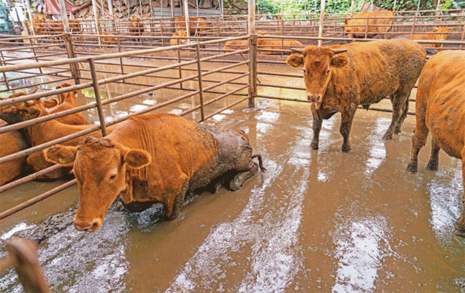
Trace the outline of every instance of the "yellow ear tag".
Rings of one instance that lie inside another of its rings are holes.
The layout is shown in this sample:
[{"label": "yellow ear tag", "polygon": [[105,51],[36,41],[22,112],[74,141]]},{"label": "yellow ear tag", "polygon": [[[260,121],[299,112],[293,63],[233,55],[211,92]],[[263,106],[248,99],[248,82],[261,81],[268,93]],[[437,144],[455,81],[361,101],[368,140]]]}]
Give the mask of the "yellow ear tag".
[{"label": "yellow ear tag", "polygon": [[66,162],[64,158],[62,157],[59,158],[59,163],[64,164]]}]

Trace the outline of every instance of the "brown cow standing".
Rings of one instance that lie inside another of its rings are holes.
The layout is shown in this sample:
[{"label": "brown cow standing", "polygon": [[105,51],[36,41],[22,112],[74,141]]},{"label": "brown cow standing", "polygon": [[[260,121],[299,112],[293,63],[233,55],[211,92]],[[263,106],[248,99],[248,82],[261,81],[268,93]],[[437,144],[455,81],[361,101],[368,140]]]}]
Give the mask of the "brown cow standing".
[{"label": "brown cow standing", "polygon": [[[344,32],[348,34],[348,38],[365,38],[365,32],[367,29],[366,25],[368,19],[368,28],[367,37],[371,38],[378,34],[380,34],[382,38],[386,38],[384,33],[389,31],[390,27],[394,22],[394,12],[386,10],[379,10],[381,11],[365,12],[354,14],[352,19],[344,19]],[[363,18],[361,19],[353,19],[355,18]],[[376,26],[378,25],[384,25],[382,26]],[[386,17],[388,18],[381,18]]]},{"label": "brown cow standing", "polygon": [[164,206],[166,220],[172,220],[178,216],[186,194],[208,185],[210,181],[226,173],[234,172],[229,188],[234,191],[242,187],[242,184],[257,172],[259,166],[251,160],[257,156],[262,170],[261,157],[253,154],[247,137],[243,131],[220,129],[190,122],[179,116],[168,114],[146,114],[131,118],[124,122],[105,138],[99,139],[88,138],[85,142],[77,147],[71,147],[58,145],[45,150],[46,158],[51,162],[68,166],[73,166],[80,192],[80,202],[74,221],[76,229],[90,232],[97,231],[102,225],[105,213],[118,195],[125,205],[147,208],[154,203],[161,202]]},{"label": "brown cow standing", "polygon": [[[80,92],[77,90],[67,92],[57,95],[59,100],[58,101],[58,105],[54,107],[49,109],[50,114],[56,113],[76,108],[78,105],[76,95]],[[87,121],[82,113],[78,112],[73,114],[57,118],[56,121],[60,122],[64,124],[73,125],[86,125]],[[55,88],[58,89],[72,86],[68,83],[63,83]]]},{"label": "brown cow standing", "polygon": [[[129,18],[129,25],[128,30],[129,28],[129,34],[132,36],[141,36],[144,31],[144,26],[140,19],[136,16],[133,16]],[[135,41],[140,40],[140,38],[134,38]]]},{"label": "brown cow standing", "polygon": [[292,67],[303,66],[304,79],[306,87],[308,101],[312,103],[311,108],[313,116],[313,128],[314,134],[311,146],[313,150],[318,149],[319,135],[323,119],[328,119],[336,113],[341,111],[341,121],[340,132],[344,139],[342,152],[350,152],[349,135],[352,123],[357,108],[360,104],[367,109],[371,104],[376,103],[387,97],[391,97],[393,105],[393,114],[391,123],[383,138],[392,140],[392,134],[398,134],[408,109],[408,97],[423,67],[426,55],[425,48],[413,41],[402,39],[396,39],[361,43],[353,43],[349,45],[324,47],[309,46],[300,51],[302,56],[293,54],[287,58],[286,63]]},{"label": "brown cow standing", "polygon": [[113,45],[117,44],[117,38],[111,33],[105,32],[101,34],[106,36],[108,37],[102,37],[102,43],[105,45]]},{"label": "brown cow standing", "polygon": [[[417,93],[416,102],[416,123],[415,132],[412,141],[412,152],[411,159],[408,165],[408,170],[416,173],[418,164],[418,154],[420,150],[426,143],[429,131],[431,131],[432,137],[432,150],[427,169],[435,171],[438,169],[439,150],[442,149],[449,155],[462,160],[462,175],[465,183],[465,77],[465,52],[459,51],[445,51],[431,57],[425,66],[420,77]],[[456,223],[456,234],[465,238],[465,211],[462,211],[462,215]],[[465,195],[462,202],[465,203]]]},{"label": "brown cow standing", "polygon": [[[189,17],[189,31],[191,36],[193,36],[196,34],[198,35],[207,30],[207,23],[204,18],[196,17]],[[175,26],[178,31],[182,29],[183,30],[187,31],[186,26],[186,22],[185,17],[176,17],[175,22]]]},{"label": "brown cow standing", "polygon": [[[411,35],[411,34],[402,35],[402,37],[411,38],[409,39],[418,40],[446,40],[448,35],[449,34],[455,32],[445,27],[441,27],[433,30],[428,34],[415,34]],[[444,44],[428,44],[422,43],[422,46],[427,47],[442,48]]]}]

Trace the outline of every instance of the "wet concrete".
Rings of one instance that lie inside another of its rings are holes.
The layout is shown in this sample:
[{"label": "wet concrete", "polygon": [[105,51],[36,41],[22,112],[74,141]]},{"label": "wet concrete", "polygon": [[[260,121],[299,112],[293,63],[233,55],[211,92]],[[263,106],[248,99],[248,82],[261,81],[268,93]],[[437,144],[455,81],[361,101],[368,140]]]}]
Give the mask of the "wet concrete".
[{"label": "wet concrete", "polygon": [[[214,117],[207,124],[243,129],[248,135],[255,152],[262,154],[267,173],[259,173],[235,193],[222,188],[215,194],[205,193],[187,201],[178,219],[168,222],[160,221],[160,209],[152,208],[141,213],[127,213],[116,206],[108,212],[102,228],[96,233],[88,234],[76,231],[70,224],[73,211],[68,211],[78,197],[77,187],[70,188],[36,205],[0,222],[1,239],[6,240],[14,229],[19,230],[32,226],[37,236],[46,233],[38,253],[48,281],[56,292],[336,292],[459,292],[464,289],[465,265],[465,241],[453,235],[453,224],[460,214],[462,192],[461,162],[441,153],[439,172],[426,171],[426,166],[430,150],[429,144],[421,151],[418,174],[406,172],[415,120],[409,116],[404,123],[404,132],[390,141],[383,141],[381,137],[390,124],[390,113],[357,111],[351,133],[352,153],[340,153],[342,138],[339,132],[340,114],[324,122],[320,135],[320,151],[311,151],[312,124],[309,106],[304,104],[259,100],[256,109],[244,109],[245,103]],[[1,196],[1,207],[10,200],[9,206],[28,198],[40,188],[48,189],[53,183],[32,182]],[[128,113],[135,106],[146,100],[161,102],[172,93],[151,95],[107,110]],[[0,280],[0,292],[21,292],[15,276],[12,272]],[[291,97],[292,93],[287,90],[271,90],[275,95]],[[179,111],[190,105],[176,104],[164,112]],[[45,225],[38,226],[42,221],[59,212],[65,213],[47,221]],[[94,114],[89,112],[91,123],[96,121]],[[187,118],[193,120],[200,118],[191,114]],[[108,91],[119,92],[118,88]]]}]

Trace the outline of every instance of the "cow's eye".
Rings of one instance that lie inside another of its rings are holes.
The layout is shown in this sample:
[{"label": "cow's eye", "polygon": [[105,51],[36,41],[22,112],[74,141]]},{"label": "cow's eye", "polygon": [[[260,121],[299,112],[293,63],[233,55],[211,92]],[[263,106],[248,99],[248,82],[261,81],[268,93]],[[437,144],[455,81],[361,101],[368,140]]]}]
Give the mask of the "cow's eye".
[{"label": "cow's eye", "polygon": [[110,180],[114,180],[116,178],[116,174],[112,174],[109,178]]},{"label": "cow's eye", "polygon": [[303,68],[303,73],[306,74],[306,70],[304,69]]},{"label": "cow's eye", "polygon": [[330,69],[328,69],[326,73],[327,74],[331,73],[330,72]]}]

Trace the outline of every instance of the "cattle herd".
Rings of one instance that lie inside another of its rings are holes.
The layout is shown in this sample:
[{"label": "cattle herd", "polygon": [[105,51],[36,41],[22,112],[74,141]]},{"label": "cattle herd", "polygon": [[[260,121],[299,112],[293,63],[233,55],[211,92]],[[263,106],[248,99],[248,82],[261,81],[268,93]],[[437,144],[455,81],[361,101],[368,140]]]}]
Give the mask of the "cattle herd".
[{"label": "cattle herd", "polygon": [[[158,202],[163,204],[166,220],[178,217],[186,195],[209,186],[215,190],[219,182],[232,191],[237,190],[259,170],[265,171],[261,156],[253,153],[248,137],[243,131],[217,128],[193,123],[175,115],[165,114],[144,114],[108,128],[108,135],[103,138],[98,130],[85,137],[76,138],[33,154],[28,157],[0,165],[0,186],[20,175],[24,163],[37,172],[58,163],[62,167],[44,176],[51,179],[75,175],[80,193],[80,202],[73,224],[78,231],[96,232],[102,225],[106,211],[118,196],[129,211],[141,211]],[[386,98],[390,98],[393,106],[392,121],[383,138],[387,140],[400,133],[402,124],[407,115],[410,93],[418,80],[416,103],[416,126],[412,141],[411,159],[407,167],[410,172],[417,172],[418,153],[426,143],[428,132],[432,133],[432,150],[427,169],[438,170],[438,154],[441,149],[451,156],[462,159],[465,184],[465,74],[465,53],[460,51],[443,51],[433,56],[426,62],[426,49],[414,41],[401,38],[320,47],[308,46],[303,49],[291,48],[295,53],[286,58],[286,63],[293,68],[302,67],[306,91],[313,118],[313,137],[310,148],[317,151],[322,122],[340,111],[341,117],[340,132],[343,138],[342,153],[351,151],[349,136],[356,111],[360,106],[366,109]],[[1,150],[0,158],[31,146],[36,146],[91,127],[80,113],[67,116],[26,127],[24,132],[16,131],[0,135]],[[76,91],[68,91],[55,99],[26,101],[0,108],[0,117],[9,125],[77,107]],[[465,212],[456,222],[456,234],[465,238]],[[17,97],[26,93],[17,93],[9,97]],[[71,86],[65,83],[57,88]],[[185,34],[186,30],[180,30],[180,35]],[[140,26],[133,29],[140,31]]]}]

